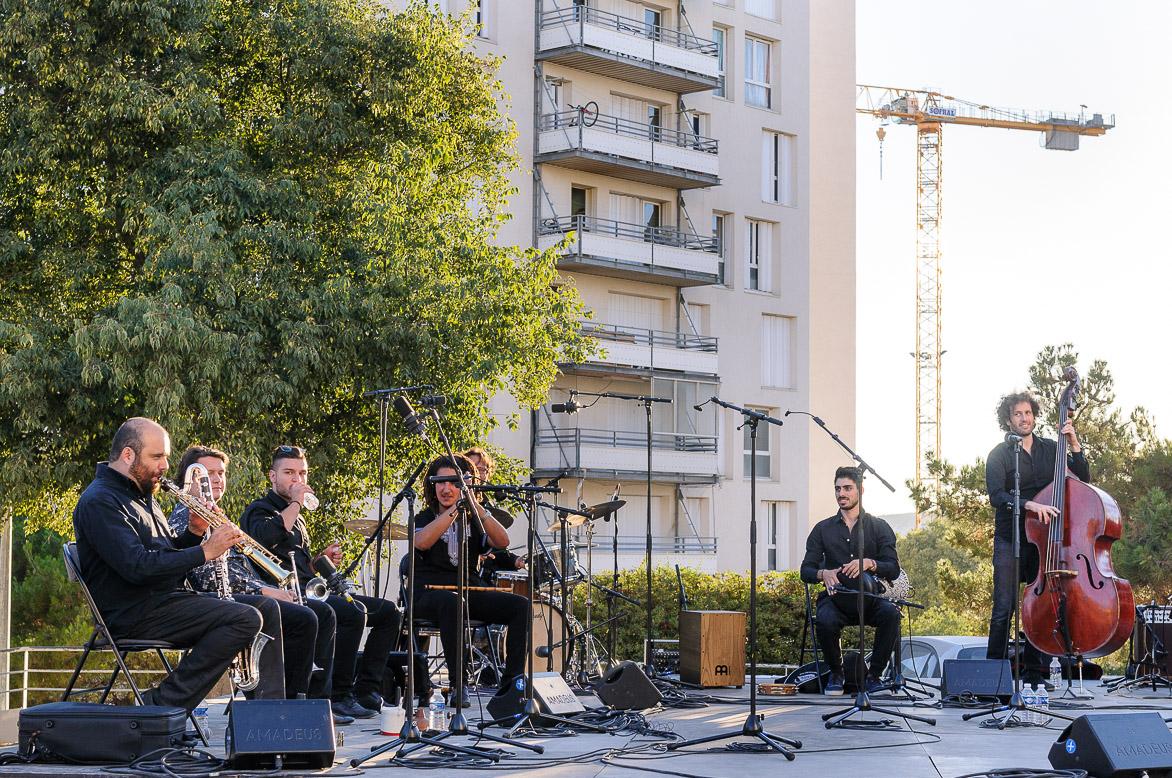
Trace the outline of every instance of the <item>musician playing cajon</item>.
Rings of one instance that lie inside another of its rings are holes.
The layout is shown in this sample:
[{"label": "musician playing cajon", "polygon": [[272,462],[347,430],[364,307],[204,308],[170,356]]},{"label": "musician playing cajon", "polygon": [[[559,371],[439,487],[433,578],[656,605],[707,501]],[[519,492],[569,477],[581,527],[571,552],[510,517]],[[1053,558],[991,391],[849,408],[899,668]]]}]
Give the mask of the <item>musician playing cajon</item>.
[{"label": "musician playing cajon", "polygon": [[94,479],[80,496],[73,517],[81,573],[115,639],[124,638],[167,641],[191,650],[157,688],[143,691],[143,704],[181,707],[190,711],[199,705],[240,651],[251,645],[261,626],[261,614],[250,605],[203,596],[181,587],[185,574],[220,556],[244,537],[239,529],[227,521],[212,531],[207,543],[199,544],[208,526],[196,516],[182,535],[174,535],[154,498],[168,467],[170,440],[166,429],[149,419],[137,417],[124,422],[114,436],[108,462],[99,462]]},{"label": "musician playing cajon", "polygon": [[[427,467],[424,494],[426,508],[417,516],[414,541],[415,565],[414,596],[416,617],[438,623],[444,654],[450,673],[454,671],[456,656],[458,595],[450,589],[457,584],[458,540],[455,521],[457,508],[462,502],[458,478],[472,479],[476,473],[470,461],[458,454],[455,461],[447,457],[436,458]],[[528,603],[524,597],[507,592],[493,591],[468,591],[468,618],[507,626],[504,668],[500,685],[502,689],[525,670]],[[481,502],[474,501],[472,507],[478,518],[469,517],[466,555],[469,586],[486,588],[490,585],[476,575],[475,567],[478,557],[494,548],[508,547],[507,531]],[[433,483],[431,477],[452,479]],[[465,698],[460,703],[466,707],[470,704]],[[450,587],[446,589],[433,589],[428,586]]]},{"label": "musician playing cajon", "polygon": [[[839,637],[844,627],[859,624],[857,594],[836,591],[844,584],[853,589],[860,584],[860,571],[894,581],[900,573],[895,533],[885,521],[864,512],[860,506],[863,492],[862,473],[857,467],[839,467],[835,472],[834,489],[839,512],[817,523],[808,536],[805,555],[801,567],[801,579],[810,584],[823,583],[826,589],[819,595],[816,608],[816,631],[824,662],[829,666],[831,676],[824,693],[835,696],[844,694],[844,675]],[[900,611],[896,605],[882,598],[864,597],[864,623],[875,627],[875,636],[865,689],[869,693],[885,688],[881,680],[899,636]],[[859,548],[858,528],[861,520],[864,548]]]}]

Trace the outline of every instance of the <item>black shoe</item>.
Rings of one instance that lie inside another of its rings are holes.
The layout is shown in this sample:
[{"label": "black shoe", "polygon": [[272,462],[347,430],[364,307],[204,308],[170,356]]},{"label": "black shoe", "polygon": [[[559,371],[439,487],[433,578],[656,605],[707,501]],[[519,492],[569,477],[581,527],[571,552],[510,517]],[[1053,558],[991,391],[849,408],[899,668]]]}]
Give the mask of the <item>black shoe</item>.
[{"label": "black shoe", "polygon": [[383,707],[384,701],[381,695],[374,691],[368,691],[356,695],[356,700],[359,705],[370,710],[377,712]]},{"label": "black shoe", "polygon": [[348,695],[340,699],[334,700],[331,704],[331,708],[334,713],[339,715],[348,716],[358,719],[366,719],[376,716],[376,712],[368,709],[360,705],[353,695]]},{"label": "black shoe", "polygon": [[[471,706],[467,688],[461,690],[461,708],[468,708]],[[454,702],[455,694],[455,689],[452,689],[447,698],[446,704],[449,709],[452,709],[456,707]]]},{"label": "black shoe", "polygon": [[343,726],[351,724],[356,720],[353,716],[341,715],[335,712],[332,715],[335,726]]}]

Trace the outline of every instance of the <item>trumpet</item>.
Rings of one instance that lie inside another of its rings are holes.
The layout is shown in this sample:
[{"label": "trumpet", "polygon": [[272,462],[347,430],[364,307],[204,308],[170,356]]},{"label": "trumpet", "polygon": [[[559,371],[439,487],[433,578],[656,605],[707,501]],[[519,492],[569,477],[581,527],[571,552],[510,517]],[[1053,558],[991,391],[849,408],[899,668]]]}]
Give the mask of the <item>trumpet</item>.
[{"label": "trumpet", "polygon": [[[236,549],[281,587],[287,586],[293,575],[282,567],[280,558],[270,552],[245,533],[242,540],[235,544]],[[160,478],[160,484],[163,489],[173,495],[177,501],[189,509],[192,515],[198,516],[213,529],[229,521],[225,514],[217,507],[209,508],[202,502],[186,492],[173,481],[166,478]]]}]

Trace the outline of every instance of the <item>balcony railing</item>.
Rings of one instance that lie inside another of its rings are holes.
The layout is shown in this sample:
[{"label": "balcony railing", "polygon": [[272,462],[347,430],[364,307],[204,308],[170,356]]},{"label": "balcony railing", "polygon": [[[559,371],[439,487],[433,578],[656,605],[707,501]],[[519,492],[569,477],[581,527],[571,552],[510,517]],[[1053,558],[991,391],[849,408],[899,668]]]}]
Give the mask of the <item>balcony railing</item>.
[{"label": "balcony railing", "polygon": [[[578,428],[563,430],[546,428],[538,431],[536,441],[537,445],[553,445],[574,447],[595,446],[645,449],[647,444],[646,431],[617,430],[607,430]],[[712,436],[684,433],[674,433],[652,432],[652,450],[668,450],[693,453],[717,453],[717,437]]]},{"label": "balcony railing", "polygon": [[576,233],[576,239],[562,263],[568,265],[578,264],[589,265],[593,272],[640,279],[652,276],[659,282],[666,280],[682,286],[717,283],[719,279],[719,246],[716,239],[687,233],[671,227],[651,226],[581,215],[542,219],[538,224],[538,246],[548,248],[570,232]]},{"label": "balcony railing", "polygon": [[538,21],[540,36],[538,56],[594,73],[681,93],[700,91],[715,88],[719,74],[718,47],[714,42],[680,31],[591,7],[573,5],[567,8],[546,11],[539,14]]},{"label": "balcony railing", "polygon": [[683,129],[683,131],[601,113],[592,116],[587,121],[582,121],[582,113],[577,109],[571,109],[549,114],[544,114],[539,117],[538,130],[543,131],[562,128],[582,127],[642,139],[648,139],[656,143],[669,144],[684,148],[688,148],[714,155],[718,153],[718,141]]},{"label": "balcony railing", "polygon": [[718,339],[717,337],[663,331],[595,322],[584,322],[582,329],[582,334],[602,340],[646,346],[712,353],[717,353]]},{"label": "balcony railing", "polygon": [[[717,550],[717,537],[692,537],[652,536],[652,553],[679,554],[715,554]],[[645,552],[646,546],[646,536],[632,535],[618,535],[618,552],[628,554]]]}]

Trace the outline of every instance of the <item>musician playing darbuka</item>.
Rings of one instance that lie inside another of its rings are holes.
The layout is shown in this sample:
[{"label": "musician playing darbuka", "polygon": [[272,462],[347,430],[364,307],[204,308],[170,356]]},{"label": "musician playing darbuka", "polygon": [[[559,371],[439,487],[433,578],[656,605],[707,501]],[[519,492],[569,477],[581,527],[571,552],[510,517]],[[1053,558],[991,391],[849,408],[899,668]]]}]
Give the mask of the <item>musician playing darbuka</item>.
[{"label": "musician playing darbuka", "polygon": [[[893,581],[900,575],[895,533],[886,522],[862,511],[863,479],[861,469],[854,467],[839,467],[835,472],[834,489],[839,512],[817,523],[808,536],[805,555],[801,567],[801,580],[813,584],[822,583],[826,589],[819,594],[816,609],[816,631],[823,657],[832,674],[824,690],[825,694],[835,696],[844,694],[844,672],[839,638],[844,627],[858,624],[858,594],[838,591],[842,587],[857,589],[860,584],[860,572]],[[876,597],[864,597],[864,623],[875,627],[875,637],[866,680],[866,691],[870,693],[885,688],[881,680],[899,636],[900,609],[890,601]],[[861,521],[863,546],[858,542]]]},{"label": "musician playing darbuka", "polygon": [[[300,694],[312,698],[328,698],[327,681],[332,666],[335,623],[332,610],[326,609],[320,631],[318,616],[309,608],[298,604],[292,593],[270,581],[262,580],[253,565],[235,548],[227,556],[227,582],[231,598],[257,608],[263,617],[262,631],[272,638],[261,652],[259,666],[260,683],[253,692],[244,694],[261,699],[298,699]],[[187,481],[188,468],[194,464],[200,465],[207,471],[213,500],[218,505],[227,490],[229,457],[223,450],[194,444],[184,451],[178,466],[177,482],[195,496],[200,496],[197,484]],[[219,592],[216,563],[208,563],[189,572],[187,578],[194,590],[216,596]],[[189,524],[190,512],[187,506],[177,503],[168,520],[175,533],[183,533]],[[312,667],[315,663],[326,670],[311,680]],[[352,719],[343,719],[334,723],[352,723]]]},{"label": "musician playing darbuka", "polygon": [[[474,468],[467,458],[457,454],[455,461],[447,457],[436,458],[427,467],[424,494],[426,508],[416,517],[414,598],[416,617],[438,623],[445,658],[450,672],[455,665],[457,653],[457,612],[459,601],[457,593],[451,590],[457,583],[459,539],[456,528],[456,512],[462,503],[459,479],[474,480]],[[504,669],[500,686],[504,688],[525,670],[528,605],[526,598],[508,592],[494,591],[469,591],[467,595],[468,618],[507,627]],[[508,545],[508,533],[493,514],[477,500],[469,507],[477,516],[467,518],[467,580],[470,587],[487,588],[491,585],[476,574],[475,566],[479,555]],[[451,479],[433,484],[431,477]],[[460,704],[469,705],[466,698]]]},{"label": "musician playing darbuka", "polygon": [[[995,524],[993,562],[993,598],[987,655],[991,659],[1007,659],[1010,626],[1017,603],[1018,582],[1014,580],[1013,529],[1014,497],[1014,448],[1007,440],[993,448],[986,460],[986,485],[990,501],[995,510]],[[1021,551],[1020,582],[1031,582],[1037,577],[1039,560],[1036,546],[1025,542],[1025,518],[1029,511],[1047,523],[1058,514],[1055,507],[1034,502],[1033,498],[1053,480],[1058,442],[1033,434],[1040,405],[1028,391],[1005,395],[998,405],[997,416],[1000,427],[1007,433],[1021,437],[1020,466],[1020,509]],[[1021,674],[1026,685],[1045,684],[1049,659],[1026,640],[1022,651]],[[1072,423],[1069,419],[1061,431],[1068,443],[1067,466],[1078,478],[1087,483],[1091,482],[1091,470]]]},{"label": "musician playing darbuka", "polygon": [[157,688],[142,691],[143,704],[173,706],[192,711],[206,697],[239,652],[250,646],[261,627],[261,613],[247,604],[206,597],[181,587],[185,574],[216,558],[244,538],[240,530],[227,521],[213,530],[203,545],[200,538],[209,530],[204,521],[194,517],[186,531],[176,537],[154,499],[169,463],[170,439],[166,429],[150,419],[135,417],[123,423],[114,436],[108,462],[99,462],[94,479],[80,496],[73,517],[81,573],[115,639],[124,638],[166,641],[191,650]]},{"label": "musician playing darbuka", "polygon": [[[393,603],[380,598],[353,594],[351,600],[331,593],[324,602],[336,615],[336,637],[331,696],[334,715],[362,718],[372,718],[382,707],[381,688],[389,654],[399,635],[400,613]],[[265,496],[248,505],[241,519],[241,526],[263,546],[284,560],[294,558],[300,584],[303,588],[317,573],[313,566],[315,558],[308,549],[309,534],[301,512],[313,491],[308,482],[309,473],[306,450],[297,446],[278,446],[273,452],[269,476],[271,487]],[[335,542],[317,555],[329,558],[336,568],[342,561],[340,547]],[[362,661],[358,664],[357,653],[366,626],[371,628],[364,647]],[[305,603],[320,614],[321,603],[307,598]]]}]

